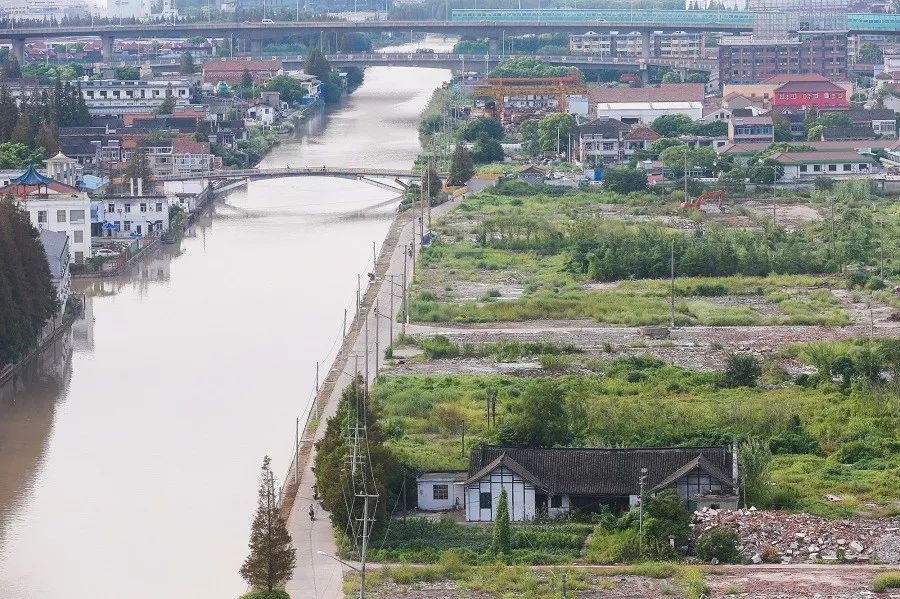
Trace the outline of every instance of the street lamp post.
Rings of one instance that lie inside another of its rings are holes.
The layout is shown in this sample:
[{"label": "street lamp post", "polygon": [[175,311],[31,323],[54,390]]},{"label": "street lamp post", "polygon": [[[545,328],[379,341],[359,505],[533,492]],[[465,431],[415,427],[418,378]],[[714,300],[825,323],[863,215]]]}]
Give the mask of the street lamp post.
[{"label": "street lamp post", "polygon": [[642,555],[642,541],[643,519],[643,510],[644,492],[645,482],[648,470],[645,466],[640,469],[639,485],[640,489],[639,506],[639,554]]}]

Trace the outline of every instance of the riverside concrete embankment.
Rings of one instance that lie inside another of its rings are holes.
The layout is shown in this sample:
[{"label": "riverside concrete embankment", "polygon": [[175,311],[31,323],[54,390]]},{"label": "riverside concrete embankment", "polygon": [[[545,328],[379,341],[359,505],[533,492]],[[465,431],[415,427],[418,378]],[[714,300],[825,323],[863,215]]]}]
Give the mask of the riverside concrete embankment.
[{"label": "riverside concrete embankment", "polygon": [[[367,351],[369,359],[370,385],[375,376],[377,362],[381,364],[384,358],[383,349],[388,346],[392,318],[395,337],[402,328],[396,319],[402,308],[404,262],[406,267],[406,287],[412,283],[412,263],[407,252],[418,236],[418,225],[413,209],[397,215],[387,235],[376,262],[375,277],[366,288],[358,315],[348,329],[339,353],[319,390],[319,418],[315,420],[316,406],[312,406],[307,424],[301,437],[302,441],[283,486],[281,508],[297,551],[297,566],[287,589],[293,599],[323,599],[343,597],[341,587],[345,567],[323,552],[333,555],[337,551],[333,532],[328,515],[313,498],[315,443],[324,436],[327,419],[336,413],[342,392],[352,381],[357,368],[364,376],[364,364]],[[432,216],[448,211],[453,201],[432,209]],[[317,515],[315,521],[310,520],[307,511],[310,504],[314,505]],[[420,248],[416,240],[414,255],[418,256]],[[377,302],[379,315],[377,321],[374,313]],[[390,309],[392,292],[394,293],[392,314]],[[368,346],[366,331],[368,321]],[[391,285],[391,274],[395,284]]]}]

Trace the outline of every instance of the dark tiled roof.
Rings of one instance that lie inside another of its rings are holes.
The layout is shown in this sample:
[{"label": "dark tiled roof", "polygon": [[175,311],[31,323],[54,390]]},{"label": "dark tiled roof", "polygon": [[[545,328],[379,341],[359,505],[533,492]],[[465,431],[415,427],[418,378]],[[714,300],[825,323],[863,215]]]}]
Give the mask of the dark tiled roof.
[{"label": "dark tiled roof", "polygon": [[871,127],[859,126],[853,126],[849,127],[823,127],[822,136],[824,140],[854,140],[875,139],[875,135],[874,131]]},{"label": "dark tiled roof", "polygon": [[582,448],[567,448],[547,449],[493,446],[482,446],[473,449],[470,456],[469,478],[480,478],[497,466],[513,464],[528,474],[522,478],[535,481],[537,486],[551,493],[596,496],[619,496],[640,494],[639,478],[641,468],[647,468],[646,489],[655,489],[698,458],[702,458],[702,464],[710,464],[709,473],[729,485],[732,468],[732,453],[724,447],[638,448],[618,449]]},{"label": "dark tiled roof", "polygon": [[834,112],[840,112],[846,114],[854,123],[869,122],[876,120],[895,120],[895,114],[893,110],[889,109],[873,109],[857,108],[828,110],[820,108],[819,113]]},{"label": "dark tiled roof", "polygon": [[578,134],[591,134],[595,135],[600,134],[605,138],[618,139],[621,132],[629,130],[630,126],[623,123],[616,119],[611,118],[607,119],[597,119],[578,127]]}]

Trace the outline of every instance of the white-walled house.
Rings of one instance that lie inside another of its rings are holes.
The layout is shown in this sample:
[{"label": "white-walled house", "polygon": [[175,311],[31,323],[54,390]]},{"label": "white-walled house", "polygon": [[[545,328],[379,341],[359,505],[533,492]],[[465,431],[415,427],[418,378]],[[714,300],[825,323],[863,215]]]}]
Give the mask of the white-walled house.
[{"label": "white-walled house", "polygon": [[822,177],[860,176],[880,172],[878,160],[871,156],[861,154],[851,151],[839,152],[782,152],[772,155],[771,159],[779,163],[783,169],[782,181],[793,181],[812,180]]},{"label": "white-walled house", "polygon": [[464,471],[444,471],[442,472],[425,472],[417,478],[417,501],[419,509],[429,511],[444,511],[462,509],[464,505],[464,491],[463,484],[468,474]]},{"label": "white-walled house", "polygon": [[67,233],[70,254],[75,263],[80,264],[91,255],[91,238],[90,201],[86,193],[39,173],[33,166],[29,166],[20,176],[11,179],[8,185],[0,187],[0,196],[10,194],[20,202],[29,215],[31,223],[37,228]]},{"label": "white-walled house", "polygon": [[140,237],[148,235],[158,235],[169,230],[169,202],[165,195],[158,194],[151,195],[128,195],[106,196],[99,199],[102,216],[101,220],[105,223],[103,227],[103,236],[119,238],[126,237]]},{"label": "white-walled house", "polygon": [[589,448],[541,449],[516,447],[483,446],[473,449],[470,459],[469,478],[465,481],[466,521],[494,521],[501,490],[506,489],[510,520],[524,521],[543,516],[556,517],[573,510],[595,512],[605,505],[614,510],[624,510],[639,503],[642,476],[644,480],[644,494],[650,495],[669,488],[674,489],[691,510],[707,507],[732,508],[737,505],[737,471],[734,450],[726,447],[642,448],[613,449]]}]

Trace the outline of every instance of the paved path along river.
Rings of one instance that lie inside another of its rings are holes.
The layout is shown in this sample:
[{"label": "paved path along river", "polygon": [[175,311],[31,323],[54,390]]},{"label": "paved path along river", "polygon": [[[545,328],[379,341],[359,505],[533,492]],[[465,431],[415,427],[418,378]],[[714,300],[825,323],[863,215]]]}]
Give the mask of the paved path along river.
[{"label": "paved path along river", "polygon": [[[236,572],[245,555],[261,457],[272,454],[276,475],[282,475],[290,457],[295,417],[305,412],[317,362],[339,343],[343,310],[353,304],[357,274],[371,270],[373,241],[380,245],[393,219],[393,206],[366,210],[391,198],[390,193],[355,181],[312,178],[257,182],[230,195],[199,222],[179,245],[160,248],[125,277],[82,286],[88,298],[87,316],[29,372],[0,390],[0,597],[69,599],[189,597],[234,598],[246,588]],[[275,148],[262,167],[338,164],[406,168],[419,151],[416,122],[432,91],[450,76],[445,70],[374,68],[366,72],[366,83],[324,123],[311,123],[312,133]]]}]

